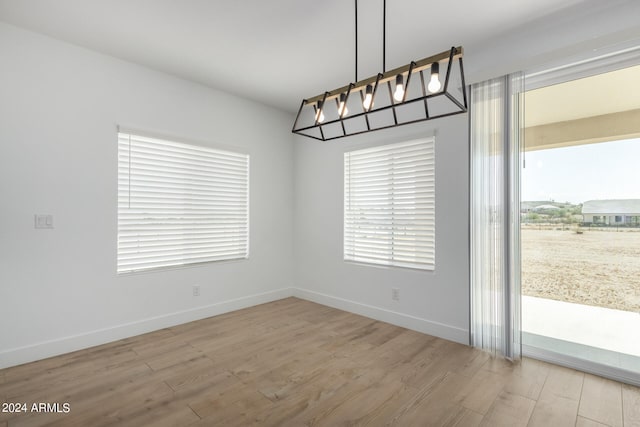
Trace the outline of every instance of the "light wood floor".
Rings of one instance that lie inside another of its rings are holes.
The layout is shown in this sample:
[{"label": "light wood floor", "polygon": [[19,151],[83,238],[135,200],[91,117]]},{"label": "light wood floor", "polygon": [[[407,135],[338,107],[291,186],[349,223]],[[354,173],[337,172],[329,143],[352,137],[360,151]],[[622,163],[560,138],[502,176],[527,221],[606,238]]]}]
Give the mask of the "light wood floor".
[{"label": "light wood floor", "polygon": [[70,403],[69,414],[0,414],[0,427],[53,425],[68,426],[166,426],[227,426],[244,425],[289,426],[391,425],[406,426],[640,426],[640,389],[568,369],[528,359],[515,366],[489,358],[485,353],[468,347],[295,298],[290,298],[21,366],[0,370],[0,402],[27,402]]}]

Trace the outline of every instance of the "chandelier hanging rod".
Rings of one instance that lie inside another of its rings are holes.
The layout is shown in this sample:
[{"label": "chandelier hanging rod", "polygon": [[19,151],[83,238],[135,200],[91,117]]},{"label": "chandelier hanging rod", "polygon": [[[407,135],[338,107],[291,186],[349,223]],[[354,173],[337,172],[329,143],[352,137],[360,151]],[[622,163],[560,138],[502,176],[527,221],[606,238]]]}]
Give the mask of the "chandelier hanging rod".
[{"label": "chandelier hanging rod", "polygon": [[[351,92],[356,92],[376,83],[381,84],[394,80],[398,74],[403,74],[409,72],[412,64],[408,64],[380,74],[382,75],[378,81],[378,75],[370,77],[328,92],[313,97],[305,100],[305,104],[311,104],[319,101],[332,99],[337,97],[351,89]],[[435,55],[430,56],[414,62],[411,72],[418,72],[429,68],[433,63],[443,61],[448,61],[450,57],[451,51],[447,50]],[[460,58],[463,54],[463,48],[460,46],[455,48],[453,59]]]}]

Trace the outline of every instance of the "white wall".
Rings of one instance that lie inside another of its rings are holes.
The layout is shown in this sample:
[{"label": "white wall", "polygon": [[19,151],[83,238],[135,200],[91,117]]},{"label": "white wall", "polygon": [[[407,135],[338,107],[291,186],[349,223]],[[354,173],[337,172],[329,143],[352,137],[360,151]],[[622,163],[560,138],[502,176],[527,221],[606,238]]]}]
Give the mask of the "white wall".
[{"label": "white wall", "polygon": [[[468,240],[468,148],[467,115],[463,114],[439,120],[327,142],[319,142],[298,136],[295,146],[295,280],[298,296],[460,342],[468,343],[469,271]],[[363,265],[343,261],[343,153],[350,150],[418,138],[435,134],[436,174],[436,264],[434,272]],[[392,301],[391,288],[400,288],[400,302]]]},{"label": "white wall", "polygon": [[[292,221],[293,187],[291,115],[116,59],[0,23],[0,278],[0,368],[269,300],[288,295],[292,284]],[[117,163],[116,124],[182,137],[194,141],[242,148],[251,154],[250,260],[210,264],[200,267],[124,276],[116,276],[116,205]],[[37,213],[54,215],[54,230],[35,230],[33,216]],[[191,286],[201,285],[201,297],[193,297]]]}]

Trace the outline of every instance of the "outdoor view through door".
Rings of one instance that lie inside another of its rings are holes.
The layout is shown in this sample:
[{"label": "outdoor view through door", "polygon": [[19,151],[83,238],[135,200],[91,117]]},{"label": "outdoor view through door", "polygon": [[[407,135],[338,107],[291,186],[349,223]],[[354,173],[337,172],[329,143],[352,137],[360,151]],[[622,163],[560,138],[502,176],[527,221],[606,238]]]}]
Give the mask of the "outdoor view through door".
[{"label": "outdoor view through door", "polygon": [[640,224],[640,65],[528,91],[525,95],[525,149],[523,155],[521,211],[522,285],[522,348],[534,353],[540,350],[586,361],[620,373],[640,374]]}]

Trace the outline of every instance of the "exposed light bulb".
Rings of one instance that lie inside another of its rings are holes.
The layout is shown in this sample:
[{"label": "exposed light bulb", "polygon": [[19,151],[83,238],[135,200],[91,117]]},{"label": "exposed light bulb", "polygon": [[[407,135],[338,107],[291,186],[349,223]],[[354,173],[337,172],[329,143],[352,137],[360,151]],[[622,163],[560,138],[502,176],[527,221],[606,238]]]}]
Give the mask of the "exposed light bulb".
[{"label": "exposed light bulb", "polygon": [[393,95],[394,100],[398,102],[400,102],[403,100],[405,91],[404,92],[403,78],[402,74],[398,74],[396,77],[396,86],[395,91]]},{"label": "exposed light bulb", "polygon": [[317,123],[321,123],[324,122],[325,118],[322,107],[322,103],[318,102],[315,116],[315,120]]},{"label": "exposed light bulb", "polygon": [[366,87],[366,91],[365,96],[363,101],[363,105],[364,109],[368,111],[371,107],[373,104],[373,89],[371,85],[367,85]]},{"label": "exposed light bulb", "polygon": [[429,91],[429,92],[434,93],[439,91],[441,87],[441,84],[439,80],[437,75],[432,75],[431,79],[427,87]]},{"label": "exposed light bulb", "polygon": [[440,63],[436,62],[431,65],[431,76],[430,81],[427,87],[428,91],[432,93],[438,92],[441,88],[441,83],[439,80],[439,64]]},{"label": "exposed light bulb", "polygon": [[340,99],[338,109],[338,113],[340,117],[345,117],[348,113],[348,109],[346,105],[345,106],[346,96],[344,93],[340,95]]}]

